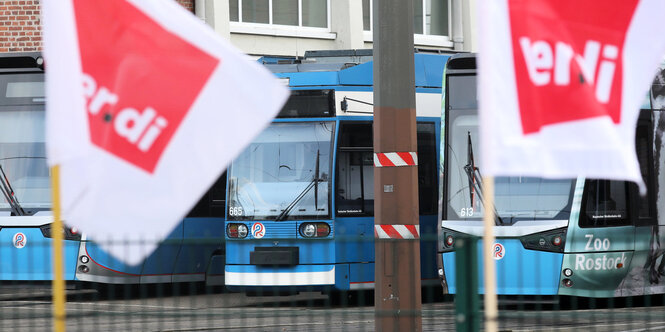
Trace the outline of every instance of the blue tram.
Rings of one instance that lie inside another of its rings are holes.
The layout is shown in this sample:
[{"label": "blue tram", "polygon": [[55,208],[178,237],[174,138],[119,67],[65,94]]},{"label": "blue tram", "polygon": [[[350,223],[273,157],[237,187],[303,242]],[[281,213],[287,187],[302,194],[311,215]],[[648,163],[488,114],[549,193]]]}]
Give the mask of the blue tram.
[{"label": "blue tram", "polygon": [[[292,95],[274,122],[256,138],[228,169],[225,285],[232,290],[256,290],[265,289],[290,291],[309,290],[349,290],[372,289],[374,285],[374,182],[373,173],[373,71],[371,50],[306,52],[304,58],[290,61],[267,61],[266,66],[290,87]],[[438,159],[442,71],[448,55],[415,52],[419,199],[421,242],[421,274],[425,283],[437,283],[435,260],[437,215]]]},{"label": "blue tram", "polygon": [[[43,58],[40,53],[8,53],[0,55],[0,193],[0,281],[50,281],[53,277],[51,226],[52,220],[49,169],[46,162],[45,135],[45,98]],[[64,280],[75,281],[75,266],[81,235],[74,229],[66,228],[64,232]]]},{"label": "blue tram", "polygon": [[[495,178],[496,241],[493,245],[497,272],[497,294],[502,295],[522,295],[602,297],[628,296],[665,293],[665,252],[661,245],[665,240],[665,220],[662,212],[664,192],[663,131],[665,127],[665,64],[660,69],[642,106],[636,128],[635,147],[647,194],[641,197],[635,184],[624,181],[579,178],[554,180],[529,177],[499,177]],[[458,289],[455,244],[460,237],[483,235],[482,173],[483,162],[479,155],[478,124],[476,89],[476,59],[474,54],[458,54],[448,60],[445,78],[446,90],[443,116],[446,130],[444,139],[442,179],[443,183],[442,219],[439,228],[438,261],[439,273],[445,292],[455,294]],[[482,243],[478,243],[478,259],[482,262]],[[478,276],[481,281],[483,270],[479,266]]]}]

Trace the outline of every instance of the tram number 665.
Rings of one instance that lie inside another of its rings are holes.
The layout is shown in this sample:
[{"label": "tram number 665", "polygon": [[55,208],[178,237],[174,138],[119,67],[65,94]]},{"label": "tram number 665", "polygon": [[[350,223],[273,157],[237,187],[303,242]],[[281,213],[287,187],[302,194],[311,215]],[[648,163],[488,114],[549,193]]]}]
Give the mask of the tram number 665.
[{"label": "tram number 665", "polygon": [[232,216],[241,216],[243,215],[243,211],[242,207],[230,207],[229,210],[229,215]]},{"label": "tram number 665", "polygon": [[596,251],[605,250],[609,250],[610,246],[610,240],[607,238],[602,239],[598,238],[594,238],[593,234],[586,234],[584,237],[588,239],[585,248],[585,250],[591,250]]}]

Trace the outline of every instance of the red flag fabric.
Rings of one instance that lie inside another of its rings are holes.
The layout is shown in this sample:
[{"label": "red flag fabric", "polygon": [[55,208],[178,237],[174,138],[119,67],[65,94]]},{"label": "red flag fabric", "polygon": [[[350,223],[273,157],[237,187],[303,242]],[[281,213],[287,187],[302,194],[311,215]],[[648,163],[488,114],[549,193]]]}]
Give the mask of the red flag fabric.
[{"label": "red flag fabric", "polygon": [[289,92],[270,73],[231,46],[198,19],[172,1],[154,0],[68,0],[44,2],[43,6],[47,89],[47,148],[49,163],[61,167],[61,195],[63,216],[68,225],[77,227],[117,258],[136,265],[170,232],[222,172],[225,167],[271,120],[286,100]]},{"label": "red flag fabric", "polygon": [[665,2],[654,0],[628,0],[609,3],[595,0],[566,1],[554,0],[482,0],[479,4],[480,40],[479,61],[479,110],[484,174],[491,175],[533,176],[555,178],[585,176],[598,178],[621,179],[642,183],[635,152],[634,137],[638,111],[665,51],[665,35],[650,33],[656,31],[665,11]]}]

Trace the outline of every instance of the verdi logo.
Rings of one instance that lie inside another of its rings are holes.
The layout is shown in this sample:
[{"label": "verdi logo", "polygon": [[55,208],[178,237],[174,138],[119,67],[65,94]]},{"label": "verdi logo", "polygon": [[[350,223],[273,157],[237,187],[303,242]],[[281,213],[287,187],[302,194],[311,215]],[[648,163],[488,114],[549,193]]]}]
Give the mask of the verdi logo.
[{"label": "verdi logo", "polygon": [[89,124],[91,141],[94,145],[123,160],[149,173],[153,173],[160,158],[186,115],[220,61],[164,28],[127,1],[100,1],[74,0],[75,13],[82,69],[84,74],[82,83],[86,101],[86,108]]},{"label": "verdi logo", "polygon": [[[104,121],[109,123],[112,127],[116,135],[124,138],[131,144],[135,145],[141,152],[148,152],[161,133],[168,126],[168,121],[157,113],[152,107],[146,107],[143,111],[139,111],[131,107],[127,107],[118,111],[115,117],[110,114],[105,115]],[[101,108],[106,105],[112,106],[118,103],[118,96],[104,87],[97,88],[97,84],[91,76],[84,74],[84,95],[88,101],[87,111],[91,116],[95,116],[99,115]]]},{"label": "verdi logo", "polygon": [[[511,0],[509,4],[511,35],[514,52],[515,78],[522,127],[524,134],[538,133],[543,126],[607,116],[614,124],[621,122],[622,79],[623,75],[623,52],[626,35],[637,5],[637,0],[623,0],[610,3],[592,0],[584,0],[564,2],[557,0]],[[601,25],[602,29],[594,28]]]},{"label": "verdi logo", "polygon": [[581,83],[587,83],[594,86],[596,100],[600,103],[606,104],[610,97],[610,91],[615,77],[616,61],[618,57],[618,48],[613,45],[606,45],[602,47],[602,58],[600,58],[601,43],[591,40],[586,42],[583,55],[576,54],[571,45],[559,41],[553,47],[546,41],[532,41],[527,37],[522,37],[519,41],[531,82],[536,86],[546,86],[552,82],[555,86],[570,86],[572,73],[571,65],[577,66],[581,72],[578,77]]}]

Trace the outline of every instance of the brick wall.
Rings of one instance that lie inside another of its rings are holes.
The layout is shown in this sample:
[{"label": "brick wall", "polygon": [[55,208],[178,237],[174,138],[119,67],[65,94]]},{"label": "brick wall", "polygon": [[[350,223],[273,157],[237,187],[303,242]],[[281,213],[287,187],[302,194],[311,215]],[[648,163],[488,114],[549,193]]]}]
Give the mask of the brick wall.
[{"label": "brick wall", "polygon": [[177,2],[187,9],[193,12],[194,12],[194,0],[176,0]]},{"label": "brick wall", "polygon": [[[0,0],[0,52],[17,52],[38,51],[42,49],[40,10],[40,0]],[[175,0],[180,4],[187,9],[194,12],[194,0]]]},{"label": "brick wall", "polygon": [[9,0],[2,0],[0,3],[0,52],[36,51],[41,49],[42,45],[41,38],[40,13],[40,5],[38,0],[21,0],[17,1]]}]

